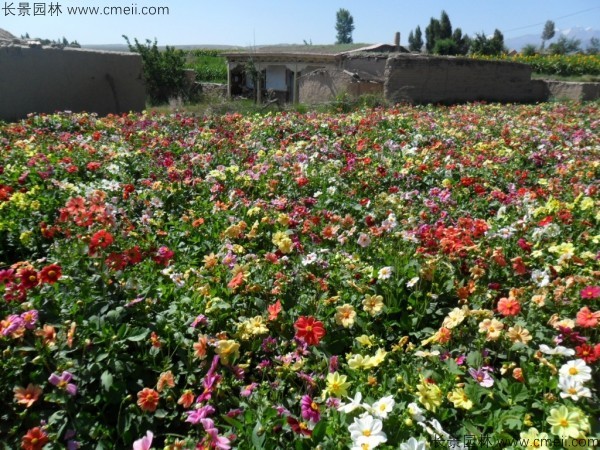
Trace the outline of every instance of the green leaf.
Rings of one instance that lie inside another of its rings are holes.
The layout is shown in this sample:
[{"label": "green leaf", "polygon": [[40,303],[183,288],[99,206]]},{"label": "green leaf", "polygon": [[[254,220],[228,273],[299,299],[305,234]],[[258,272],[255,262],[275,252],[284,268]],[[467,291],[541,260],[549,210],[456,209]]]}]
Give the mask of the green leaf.
[{"label": "green leaf", "polygon": [[322,441],[325,436],[327,428],[327,421],[323,420],[320,420],[316,425],[313,430],[312,435],[312,439],[315,444],[317,444]]},{"label": "green leaf", "polygon": [[258,420],[253,430],[251,438],[254,448],[259,450],[263,449],[263,445],[266,437],[261,423]]},{"label": "green leaf", "polygon": [[113,384],[113,375],[107,370],[106,370],[102,373],[101,378],[101,384],[102,386],[106,391],[110,390],[110,389]]},{"label": "green leaf", "polygon": [[138,334],[131,336],[128,337],[127,340],[133,342],[138,342],[143,340],[148,336],[149,332],[149,330],[142,330],[140,333],[138,329]]},{"label": "green leaf", "polygon": [[226,422],[234,427],[239,431],[243,431],[244,425],[243,427],[243,423],[233,418],[229,417],[225,415],[222,415],[221,418]]}]

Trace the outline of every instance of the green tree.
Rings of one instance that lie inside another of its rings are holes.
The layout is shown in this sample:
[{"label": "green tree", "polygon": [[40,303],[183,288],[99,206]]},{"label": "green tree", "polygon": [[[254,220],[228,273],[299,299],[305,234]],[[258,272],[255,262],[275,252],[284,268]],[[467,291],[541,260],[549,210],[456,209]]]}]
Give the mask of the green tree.
[{"label": "green tree", "polygon": [[134,41],[135,45],[132,45],[128,37],[124,35],[123,36],[131,52],[139,53],[142,57],[143,65],[144,79],[147,93],[152,104],[159,104],[168,102],[170,98],[182,95],[184,94],[185,78],[185,67],[186,57],[184,52],[168,46],[163,52],[158,49],[156,38],[153,42],[146,40],[146,45],[140,44],[136,38]]},{"label": "green tree", "polygon": [[453,39],[449,38],[447,39],[440,39],[436,40],[433,50],[433,53],[439,55],[456,55],[458,52],[458,47],[456,43]]},{"label": "green tree", "polygon": [[441,14],[439,22],[440,26],[439,31],[439,36],[436,37],[439,39],[450,39],[452,36],[452,26],[448,14],[443,10]]},{"label": "green tree", "polygon": [[581,51],[581,41],[577,39],[573,38],[568,38],[563,35],[554,43],[550,44],[548,48],[551,54],[558,55],[562,55],[571,53],[575,53]]},{"label": "green tree", "polygon": [[456,44],[456,54],[465,55],[469,52],[471,44],[471,39],[467,34],[463,35],[461,28],[456,28],[452,34],[452,40],[454,40]]},{"label": "green tree", "polygon": [[533,44],[527,44],[522,48],[521,53],[525,56],[532,56],[536,55],[538,51],[537,47]]},{"label": "green tree", "polygon": [[409,51],[420,52],[422,49],[424,44],[421,30],[420,26],[417,26],[414,33],[411,31],[408,38],[409,44]]},{"label": "green tree", "polygon": [[426,43],[426,48],[427,52],[432,53],[434,49],[436,40],[440,39],[441,26],[439,20],[435,19],[432,17],[429,24],[425,29]]},{"label": "green tree", "polygon": [[354,28],[354,20],[352,16],[348,10],[342,8],[337,11],[336,16],[336,23],[335,28],[337,32],[337,36],[336,41],[337,44],[348,44],[353,42],[352,35]]},{"label": "green tree", "polygon": [[541,49],[543,50],[545,47],[545,42],[548,40],[552,39],[555,35],[555,24],[553,21],[549,20],[545,23],[544,27],[541,38],[542,38],[542,42]]},{"label": "green tree", "polygon": [[504,44],[504,38],[501,32],[496,28],[492,37],[488,38],[482,33],[478,33],[471,43],[471,52],[475,54],[486,55],[493,56],[498,55],[506,51]]},{"label": "green tree", "polygon": [[586,52],[591,55],[596,55],[600,54],[600,39],[596,38],[597,37],[592,37],[588,46]]}]

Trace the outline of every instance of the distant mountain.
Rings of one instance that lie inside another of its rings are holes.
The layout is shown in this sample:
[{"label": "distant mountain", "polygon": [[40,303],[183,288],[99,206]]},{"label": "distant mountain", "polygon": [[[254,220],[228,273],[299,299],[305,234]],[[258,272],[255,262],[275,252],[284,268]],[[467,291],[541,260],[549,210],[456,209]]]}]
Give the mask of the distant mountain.
[{"label": "distant mountain", "polygon": [[[586,49],[589,44],[592,37],[600,39],[600,30],[591,28],[575,27],[561,30],[557,28],[555,37],[553,39],[546,42],[546,47],[551,43],[556,41],[561,35],[563,35],[570,39],[573,38],[580,40],[582,49]],[[541,38],[542,31],[541,27],[539,33],[525,35],[513,38],[505,38],[505,44],[508,49],[520,51],[525,45],[532,44],[539,47],[542,41]]]}]

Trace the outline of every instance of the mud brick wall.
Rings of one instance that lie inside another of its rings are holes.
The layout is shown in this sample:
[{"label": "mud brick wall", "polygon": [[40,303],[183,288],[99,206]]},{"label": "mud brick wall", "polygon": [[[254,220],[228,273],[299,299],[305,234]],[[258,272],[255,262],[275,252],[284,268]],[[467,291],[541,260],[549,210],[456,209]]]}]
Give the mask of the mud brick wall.
[{"label": "mud brick wall", "polygon": [[543,101],[548,97],[542,86],[531,81],[531,68],[524,64],[506,62],[482,61],[461,57],[441,57],[399,54],[387,59],[385,71],[384,94],[386,99],[392,102],[425,103],[450,103],[476,101],[529,102]]},{"label": "mud brick wall", "polygon": [[74,112],[87,111],[102,115],[143,110],[145,106],[145,90],[142,74],[142,58],[137,54],[92,51],[77,49],[66,49],[12,45],[13,46],[0,46],[0,120],[14,120],[22,118],[31,113],[49,113],[66,110]]}]

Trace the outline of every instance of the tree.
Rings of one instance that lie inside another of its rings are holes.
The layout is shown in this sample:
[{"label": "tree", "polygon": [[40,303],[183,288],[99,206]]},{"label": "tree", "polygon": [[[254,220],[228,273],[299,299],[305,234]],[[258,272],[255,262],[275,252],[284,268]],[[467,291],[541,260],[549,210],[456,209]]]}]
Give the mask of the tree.
[{"label": "tree", "polygon": [[571,53],[575,53],[581,51],[581,41],[577,39],[573,38],[568,38],[564,35],[559,38],[557,42],[550,44],[549,49],[550,53],[554,55],[562,55]]},{"label": "tree", "polygon": [[478,33],[471,43],[471,52],[475,54],[494,56],[498,55],[506,51],[504,44],[504,38],[501,32],[496,28],[492,37],[488,38],[482,33],[480,34]]},{"label": "tree", "polygon": [[337,32],[337,37],[336,44],[348,44],[353,42],[352,35],[354,28],[354,21],[352,16],[348,10],[342,8],[337,11],[336,16],[336,23],[335,28]]},{"label": "tree", "polygon": [[454,40],[456,44],[456,54],[462,55],[466,55],[469,51],[471,44],[471,40],[468,35],[462,35],[462,31],[461,28],[456,28],[452,34],[452,40]]},{"label": "tree", "polygon": [[409,50],[412,51],[416,52],[420,52],[424,44],[421,31],[420,26],[417,26],[414,33],[411,31],[409,35],[408,42],[409,40]]},{"label": "tree", "polygon": [[146,40],[146,45],[140,44],[136,38],[134,41],[135,45],[132,45],[128,37],[124,35],[123,36],[131,52],[139,53],[142,57],[144,77],[147,92],[152,104],[166,103],[169,99],[183,94],[185,83],[185,65],[186,57],[184,52],[168,46],[163,52],[158,49],[156,38],[153,42]]},{"label": "tree", "polygon": [[548,40],[552,39],[555,35],[555,24],[553,21],[549,20],[545,23],[544,28],[542,34],[542,42],[541,49],[543,50],[545,46],[545,42]]},{"label": "tree", "polygon": [[426,48],[427,52],[432,53],[435,46],[436,40],[440,39],[440,31],[441,29],[440,22],[432,17],[429,24],[425,29],[426,41]]},{"label": "tree", "polygon": [[525,56],[533,56],[537,54],[537,47],[533,44],[527,44],[522,48],[521,53]]},{"label": "tree", "polygon": [[586,51],[588,55],[596,55],[600,54],[600,39],[596,38],[597,37],[592,37]]},{"label": "tree", "polygon": [[450,39],[452,36],[452,26],[448,14],[443,10],[440,17],[439,24],[440,24],[439,31],[439,36],[436,37],[439,39]]}]

